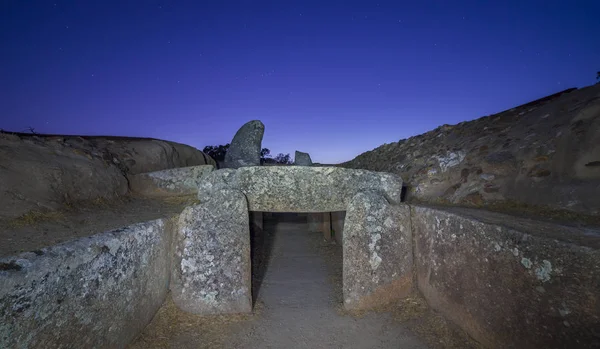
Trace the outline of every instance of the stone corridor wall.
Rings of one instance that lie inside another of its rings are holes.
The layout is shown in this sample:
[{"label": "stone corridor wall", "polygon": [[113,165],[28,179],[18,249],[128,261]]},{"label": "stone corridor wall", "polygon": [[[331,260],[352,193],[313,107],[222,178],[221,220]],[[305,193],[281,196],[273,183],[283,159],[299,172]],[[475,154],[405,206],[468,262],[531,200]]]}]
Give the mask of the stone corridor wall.
[{"label": "stone corridor wall", "polygon": [[[410,216],[403,220],[411,222],[414,251],[415,289],[427,300],[428,304],[487,348],[600,348],[600,337],[597,330],[600,324],[600,229],[571,227],[545,222],[514,217],[492,212],[474,209],[410,205]],[[336,241],[342,245],[345,212],[330,212],[331,224],[334,228]],[[392,290],[393,298],[404,297],[404,290]]]},{"label": "stone corridor wall", "polygon": [[163,303],[167,294],[170,278],[174,224],[171,219],[159,219],[99,234],[12,257],[0,259],[0,348],[123,348],[138,335],[151,320]]},{"label": "stone corridor wall", "polygon": [[[487,348],[600,348],[600,229],[567,226],[513,217],[487,211],[459,208],[440,208],[389,202],[384,193],[399,194],[397,182],[382,192],[367,190],[355,194],[347,202],[346,211],[307,214],[327,217],[334,236],[344,247],[344,297],[354,309],[405,297],[412,290],[418,290],[432,307],[448,318]],[[0,260],[0,347],[58,347],[65,342],[77,347],[123,347],[144,328],[164,301],[169,288],[175,291],[174,300],[195,312],[214,312],[251,311],[250,242],[261,245],[262,213],[248,208],[267,206],[253,201],[257,199],[282,208],[281,202],[269,203],[269,197],[255,187],[245,193],[238,188],[241,179],[225,169],[203,183],[199,196],[211,189],[220,194],[201,198],[202,204],[189,207],[178,217],[147,222]],[[229,308],[223,308],[218,300],[222,293],[229,298]],[[289,180],[276,168],[270,170],[282,182]],[[219,283],[233,281],[228,289],[219,287]],[[198,306],[197,299],[208,300],[206,304]],[[186,289],[193,289],[192,297],[186,296]],[[312,168],[299,171],[326,171]],[[223,231],[223,221],[229,222]]]},{"label": "stone corridor wall", "polygon": [[432,308],[436,309],[487,348],[599,348],[600,342],[600,228],[596,230],[563,226],[471,209],[439,209],[412,205],[411,213],[415,250],[415,268],[418,288]]}]

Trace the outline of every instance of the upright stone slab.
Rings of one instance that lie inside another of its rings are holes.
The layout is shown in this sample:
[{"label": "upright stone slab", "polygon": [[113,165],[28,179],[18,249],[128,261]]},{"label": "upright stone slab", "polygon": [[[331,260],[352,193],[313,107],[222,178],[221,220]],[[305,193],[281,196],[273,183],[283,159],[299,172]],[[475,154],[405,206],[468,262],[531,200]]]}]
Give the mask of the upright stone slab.
[{"label": "upright stone slab", "polygon": [[410,208],[406,205],[390,205],[386,199],[381,194],[371,191],[359,192],[353,197],[348,206],[345,219],[343,238],[343,292],[345,309],[365,309],[385,304],[404,297],[410,293],[412,286],[412,251],[410,221]]},{"label": "upright stone slab", "polygon": [[330,212],[323,212],[325,213],[321,213],[322,218],[321,231],[323,235],[323,239],[328,241],[331,240],[332,236],[331,231],[331,216]]},{"label": "upright stone slab", "polygon": [[336,212],[331,212],[331,225],[333,232],[334,237],[337,243],[342,244],[343,242],[343,230],[346,212],[344,211],[334,211]]},{"label": "upright stone slab", "polygon": [[221,187],[214,190],[207,196],[203,197],[200,204],[185,208],[180,217],[176,243],[175,262],[172,274],[171,289],[174,302],[181,309],[187,312],[204,315],[213,314],[250,312],[252,307],[251,296],[251,287],[249,215],[245,196],[240,191]]},{"label": "upright stone slab", "polygon": [[299,166],[312,166],[313,164],[312,160],[309,154],[304,152],[296,151],[295,150],[295,154],[294,165]]},{"label": "upright stone slab", "polygon": [[307,216],[307,227],[309,232],[316,233],[321,233],[324,225],[324,214],[321,212],[310,212],[312,213],[307,213],[306,218]]},{"label": "upright stone slab", "polygon": [[237,168],[249,166],[259,166],[260,164],[262,137],[264,133],[264,124],[258,120],[252,120],[241,127],[235,135],[226,154],[224,164],[226,168]]}]

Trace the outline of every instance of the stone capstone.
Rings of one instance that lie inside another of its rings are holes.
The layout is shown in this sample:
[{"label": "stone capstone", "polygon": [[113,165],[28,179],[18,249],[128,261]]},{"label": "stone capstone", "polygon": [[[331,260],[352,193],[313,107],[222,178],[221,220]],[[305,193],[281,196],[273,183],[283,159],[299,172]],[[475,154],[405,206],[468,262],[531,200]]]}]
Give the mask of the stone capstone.
[{"label": "stone capstone", "polygon": [[252,166],[259,166],[260,164],[262,140],[265,128],[263,123],[258,120],[252,120],[241,127],[236,133],[225,156],[224,166],[227,168],[232,168],[236,169],[241,167]]},{"label": "stone capstone", "polygon": [[378,191],[391,204],[396,204],[401,201],[402,187],[402,180],[399,176],[387,173],[331,167],[305,167],[301,166],[279,167],[266,167],[255,166],[242,168],[235,170],[229,169],[213,171],[202,182],[198,190],[198,200],[208,200],[213,188],[229,187],[241,191],[246,197],[248,201],[248,206],[251,211],[284,212],[321,212],[344,211],[352,197],[361,191],[372,190]]},{"label": "stone capstone", "polygon": [[244,194],[238,190],[225,188],[214,189],[199,205],[187,207],[181,214],[176,238],[175,263],[173,270],[171,288],[174,303],[181,309],[187,312],[206,315],[213,314],[250,312],[252,307],[251,296],[250,243],[249,218],[248,208]]},{"label": "stone capstone", "polygon": [[137,193],[147,196],[163,196],[186,195],[192,195],[197,194],[199,185],[203,177],[214,170],[214,165],[201,165],[197,166],[183,167],[128,176],[129,185],[131,190]]},{"label": "stone capstone", "polygon": [[412,288],[412,265],[413,261],[410,219],[410,208],[406,205],[392,205],[379,193],[372,191],[364,191],[355,195],[350,202],[347,209],[343,231],[343,283],[344,305],[346,309],[363,309],[386,304],[404,297],[408,295]]},{"label": "stone capstone", "polygon": [[296,151],[295,152],[295,158],[294,165],[299,166],[311,166],[314,164],[313,163],[309,154],[304,152]]}]

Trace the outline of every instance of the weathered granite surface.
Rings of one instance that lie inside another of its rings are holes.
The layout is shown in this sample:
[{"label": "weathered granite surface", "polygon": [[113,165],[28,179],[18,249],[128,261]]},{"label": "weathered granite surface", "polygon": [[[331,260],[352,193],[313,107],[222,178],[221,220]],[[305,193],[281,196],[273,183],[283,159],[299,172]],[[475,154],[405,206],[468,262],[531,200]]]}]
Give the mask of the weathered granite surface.
[{"label": "weathered granite surface", "polygon": [[435,203],[445,203],[504,210],[508,210],[515,206],[532,205],[531,210],[562,210],[596,216],[600,215],[600,159],[600,83],[586,88],[573,90],[492,115],[454,125],[444,125],[426,133],[381,146],[339,166],[395,173],[401,175],[408,185],[407,200]]},{"label": "weathered granite surface", "polygon": [[412,289],[413,263],[410,215],[410,209],[406,204],[392,205],[379,193],[371,191],[364,191],[355,195],[349,203],[345,219],[343,238],[343,283],[344,305],[346,309],[364,309],[392,302],[407,296]]},{"label": "weathered granite surface", "polygon": [[242,168],[235,170],[228,169],[212,171],[199,186],[198,199],[204,200],[214,188],[229,187],[240,190],[247,197],[249,209],[253,211],[288,212],[319,212],[344,211],[352,197],[362,190],[378,190],[390,203],[397,203],[401,202],[402,186],[402,179],[397,175],[385,173],[330,167],[308,167],[298,166],[264,167],[256,166]]},{"label": "weathered granite surface", "polygon": [[308,213],[306,214],[307,224],[307,228],[309,232],[320,232],[322,227],[322,221],[323,217],[322,213],[318,212],[320,213]]},{"label": "weathered granite surface", "polygon": [[313,164],[312,160],[309,154],[304,152],[296,151],[295,152],[294,165],[299,166],[312,166]]},{"label": "weathered granite surface", "polygon": [[318,232],[322,234],[325,240],[329,240],[332,238],[331,227],[331,216],[330,212],[320,212],[316,213],[306,213],[307,228],[309,232]]},{"label": "weathered granite surface", "polygon": [[168,290],[171,262],[171,241],[173,224],[170,220],[161,219],[138,224],[9,258],[0,259],[0,348],[123,348],[148,324],[165,299]]},{"label": "weathered granite surface", "polygon": [[265,221],[264,212],[251,212],[249,214],[250,224],[250,234],[251,256],[252,280],[252,294],[253,302],[255,303],[257,299],[268,267],[269,261],[273,248],[273,236],[271,231],[264,229]]},{"label": "weathered granite surface", "polygon": [[430,305],[463,329],[487,348],[600,348],[600,229],[590,229],[569,227],[473,209],[440,209],[418,206],[412,206],[412,223],[415,242],[415,261],[418,287]]},{"label": "weathered granite surface", "polygon": [[252,120],[241,127],[236,133],[225,156],[224,166],[227,168],[238,168],[248,166],[259,166],[260,164],[262,137],[263,138],[265,126],[260,120]]},{"label": "weathered granite surface", "polygon": [[208,164],[216,165],[213,159],[195,148],[178,143],[146,138],[95,136],[39,135],[19,133],[0,132],[0,163],[4,166],[0,172],[0,218],[12,219],[33,211],[58,209],[66,205],[73,205],[81,201],[114,198],[128,194],[128,188],[126,176],[178,167]]},{"label": "weathered granite surface", "polygon": [[342,244],[343,242],[343,237],[344,227],[346,212],[344,211],[336,211],[331,213],[331,222],[332,232],[335,239],[337,243]]},{"label": "weathered granite surface", "polygon": [[214,170],[214,165],[202,165],[198,166],[183,167],[128,176],[129,187],[133,191],[146,196],[161,196],[184,195],[192,195],[197,194],[199,185],[203,177]]},{"label": "weathered granite surface", "polygon": [[243,193],[234,189],[220,188],[213,191],[198,205],[187,207],[180,216],[176,244],[175,259],[172,277],[171,289],[174,302],[181,309],[187,312],[205,315],[209,314],[250,312],[252,308],[251,295],[250,235],[248,207]]}]

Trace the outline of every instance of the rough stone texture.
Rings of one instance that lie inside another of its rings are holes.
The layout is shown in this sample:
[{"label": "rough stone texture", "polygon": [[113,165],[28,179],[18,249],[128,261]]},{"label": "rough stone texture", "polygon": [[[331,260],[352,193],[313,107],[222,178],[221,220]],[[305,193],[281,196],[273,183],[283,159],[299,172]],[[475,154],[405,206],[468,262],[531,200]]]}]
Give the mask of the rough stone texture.
[{"label": "rough stone texture", "polygon": [[295,152],[294,165],[299,166],[312,166],[313,164],[312,160],[309,154],[304,152],[296,151]]},{"label": "rough stone texture", "polygon": [[430,305],[461,327],[487,348],[600,348],[600,230],[567,227],[472,209],[455,209],[446,210],[417,206],[412,209],[412,223],[415,240],[415,263],[419,289]]},{"label": "rough stone texture", "polygon": [[265,218],[265,214],[262,212],[251,212],[249,217],[250,221],[250,242],[251,248],[252,288],[252,295],[253,303],[255,303],[263,283],[265,273],[268,265],[272,250],[272,245],[273,239],[267,236],[267,232],[264,228]]},{"label": "rough stone texture", "polygon": [[211,165],[216,166],[216,162],[212,158],[201,151],[191,146],[174,142],[155,139],[116,137],[90,137],[89,139],[92,145],[105,150],[114,155],[118,162],[120,167],[128,174],[137,174],[158,171],[171,168],[186,167],[200,165]]},{"label": "rough stone texture", "polygon": [[201,165],[197,166],[183,167],[171,169],[128,176],[130,190],[146,196],[162,196],[185,195],[192,195],[197,194],[199,185],[204,177],[215,169],[213,165]]},{"label": "rough stone texture", "polygon": [[333,235],[337,243],[342,244],[343,242],[343,229],[345,220],[346,212],[344,211],[338,211],[334,212],[331,212],[331,225],[333,233]]},{"label": "rough stone texture", "polygon": [[322,233],[325,240],[329,240],[332,238],[331,229],[331,221],[330,212],[320,212],[316,213],[308,213],[306,217],[307,217],[308,232],[317,232]]},{"label": "rough stone texture", "polygon": [[0,259],[0,348],[122,348],[134,338],[150,321],[165,299],[169,284],[173,223],[163,219],[159,219],[100,234],[9,258]]},{"label": "rough stone texture", "polygon": [[237,170],[230,169],[214,171],[206,177],[200,186],[198,196],[200,200],[208,197],[213,189],[227,186],[240,190],[247,197],[249,209],[253,211],[288,212],[328,212],[345,210],[351,198],[359,192],[365,190],[379,190],[392,204],[401,202],[402,184],[402,179],[396,175],[385,173],[329,167],[304,167],[300,166],[264,167],[256,166],[241,168]]},{"label": "rough stone texture", "polygon": [[65,205],[74,204],[80,201],[102,198],[108,199],[127,194],[128,190],[126,175],[162,170],[176,167],[215,164],[213,159],[194,148],[182,144],[152,139],[120,137],[100,137],[49,135],[35,135],[19,133],[0,133],[0,218],[10,219],[26,214],[32,210],[57,209]]},{"label": "rough stone texture", "polygon": [[345,221],[343,241],[343,283],[344,305],[347,309],[364,309],[388,303],[402,298],[408,295],[412,288],[413,263],[410,218],[410,208],[406,205],[390,205],[384,197],[374,191],[361,192],[354,196],[349,204]]},{"label": "rough stone texture", "polygon": [[180,217],[171,287],[174,302],[178,307],[187,312],[199,314],[238,313],[251,312],[251,280],[249,214],[246,199],[240,191],[222,188],[214,190],[201,204],[185,208]]},{"label": "rough stone texture", "polygon": [[472,206],[512,206],[522,204],[576,212],[591,215],[600,215],[600,156],[600,83],[592,86],[537,101],[496,114],[455,125],[444,125],[427,133],[381,146],[339,166],[350,168],[358,168],[400,174],[408,185],[407,199],[425,202],[440,202]]},{"label": "rough stone texture", "polygon": [[332,234],[331,227],[331,216],[330,212],[326,212],[321,214],[322,218],[321,231],[323,235],[323,239],[326,240],[331,240],[333,236]]},{"label": "rough stone texture", "polygon": [[263,216],[263,212],[250,212],[250,223],[251,227],[256,227],[254,228],[258,231],[262,231],[263,229],[263,220],[264,222]]},{"label": "rough stone texture", "polygon": [[241,167],[250,166],[260,166],[261,145],[265,127],[261,121],[257,120],[252,120],[241,127],[236,133],[226,154],[224,166],[227,168],[232,168],[236,169]]},{"label": "rough stone texture", "polygon": [[321,231],[323,216],[321,212],[317,212],[319,213],[307,213],[306,217],[307,219],[307,223],[308,231],[311,232],[319,232]]}]

